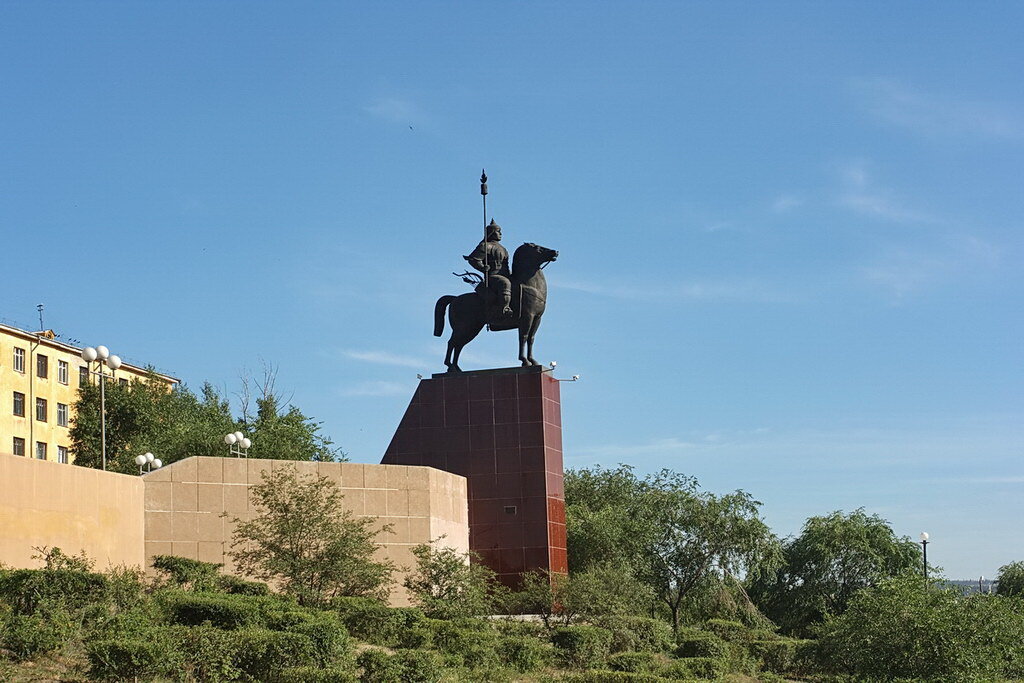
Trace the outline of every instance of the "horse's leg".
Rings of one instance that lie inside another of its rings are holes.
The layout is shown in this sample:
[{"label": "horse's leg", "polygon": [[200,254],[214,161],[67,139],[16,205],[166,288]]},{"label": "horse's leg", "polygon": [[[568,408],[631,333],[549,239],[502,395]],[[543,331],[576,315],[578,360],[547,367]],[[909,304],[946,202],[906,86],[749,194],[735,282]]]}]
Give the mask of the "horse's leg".
[{"label": "horse's leg", "polygon": [[525,367],[531,365],[528,358],[526,350],[528,332],[532,321],[532,317],[526,317],[521,320],[517,330],[518,334],[519,348],[519,358],[521,361],[521,365]]},{"label": "horse's leg", "polygon": [[535,336],[541,320],[541,316],[539,315],[533,317],[530,323],[530,328],[527,337],[527,359],[530,365],[540,365],[533,357],[533,345]]},{"label": "horse's leg", "polygon": [[448,366],[450,372],[461,372],[461,368],[458,365],[459,358],[463,347],[474,339],[484,327],[483,321],[465,321],[463,325],[455,331],[449,344],[453,349],[453,354],[451,362]]}]

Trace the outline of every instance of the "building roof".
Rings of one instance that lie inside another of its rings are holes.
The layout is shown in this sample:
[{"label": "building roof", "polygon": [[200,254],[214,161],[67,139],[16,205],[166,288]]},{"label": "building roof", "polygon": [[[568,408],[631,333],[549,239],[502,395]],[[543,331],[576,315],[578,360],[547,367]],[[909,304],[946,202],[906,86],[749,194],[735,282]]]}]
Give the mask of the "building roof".
[{"label": "building roof", "polygon": [[[80,357],[83,347],[78,346],[58,340],[53,330],[45,330],[32,332],[0,322],[0,333],[5,333],[52,348],[70,353]],[[122,367],[143,374],[149,372],[150,368],[145,367],[125,361],[122,361]],[[174,384],[180,384],[181,380],[168,374],[153,369],[154,374],[166,382]]]}]

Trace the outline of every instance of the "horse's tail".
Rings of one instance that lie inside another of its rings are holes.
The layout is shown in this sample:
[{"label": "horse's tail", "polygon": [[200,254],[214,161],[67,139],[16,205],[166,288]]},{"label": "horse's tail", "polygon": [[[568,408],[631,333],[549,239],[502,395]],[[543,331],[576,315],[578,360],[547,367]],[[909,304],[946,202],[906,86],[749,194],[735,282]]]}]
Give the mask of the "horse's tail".
[{"label": "horse's tail", "polygon": [[445,312],[449,304],[457,297],[450,295],[446,295],[439,298],[435,304],[434,317],[434,336],[440,337],[443,333],[445,324]]}]

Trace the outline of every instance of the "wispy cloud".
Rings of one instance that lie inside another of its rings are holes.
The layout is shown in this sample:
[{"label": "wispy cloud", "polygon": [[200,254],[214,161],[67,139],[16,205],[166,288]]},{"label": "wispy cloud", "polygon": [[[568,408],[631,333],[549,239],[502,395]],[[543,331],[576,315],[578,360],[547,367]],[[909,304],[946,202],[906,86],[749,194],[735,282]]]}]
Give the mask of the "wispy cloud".
[{"label": "wispy cloud", "polygon": [[840,205],[867,216],[898,223],[919,222],[933,222],[933,218],[925,213],[906,206],[893,197],[891,191],[876,184],[870,178],[864,162],[858,161],[846,164],[840,168],[840,192],[838,200]]},{"label": "wispy cloud", "polygon": [[429,362],[419,358],[391,353],[391,352],[380,350],[347,350],[340,350],[343,356],[351,359],[369,363],[415,368],[422,368],[431,366]]},{"label": "wispy cloud", "polygon": [[776,213],[785,213],[801,206],[804,204],[803,198],[793,195],[786,194],[778,196],[774,199],[771,205],[771,210]]},{"label": "wispy cloud", "polygon": [[572,456],[589,459],[599,459],[609,463],[644,456],[667,456],[676,455],[684,451],[690,450],[698,446],[700,442],[688,441],[675,437],[668,437],[631,444],[613,444],[579,448]]},{"label": "wispy cloud", "polygon": [[340,392],[343,396],[364,397],[383,397],[392,396],[411,395],[413,390],[412,385],[408,383],[381,381],[368,381],[351,386],[343,387]]},{"label": "wispy cloud", "polygon": [[861,269],[861,275],[868,284],[885,289],[898,300],[954,279],[962,280],[974,274],[991,270],[998,267],[1003,253],[998,247],[976,236],[970,235],[959,235],[948,238],[941,244],[929,250],[890,249]]},{"label": "wispy cloud", "polygon": [[752,301],[777,303],[790,301],[791,297],[786,296],[762,284],[753,282],[710,282],[633,284],[611,283],[597,283],[581,280],[564,279],[559,281],[555,287],[619,299],[643,301]]},{"label": "wispy cloud", "polygon": [[868,113],[884,123],[905,128],[919,135],[934,136],[967,135],[994,139],[1013,140],[1024,140],[1024,114],[994,103],[927,93],[908,87],[891,78],[854,79],[850,85],[851,91]]},{"label": "wispy cloud", "polygon": [[422,123],[424,119],[423,113],[415,103],[406,99],[389,97],[379,99],[364,108],[366,112],[376,117],[395,123],[410,125]]}]

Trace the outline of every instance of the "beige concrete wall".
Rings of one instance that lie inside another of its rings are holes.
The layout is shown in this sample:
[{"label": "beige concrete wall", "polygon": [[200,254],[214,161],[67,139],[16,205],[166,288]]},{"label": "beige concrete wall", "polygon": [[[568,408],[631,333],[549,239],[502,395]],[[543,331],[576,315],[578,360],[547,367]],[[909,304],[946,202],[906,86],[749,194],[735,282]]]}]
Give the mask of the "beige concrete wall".
[{"label": "beige concrete wall", "polygon": [[143,481],[138,477],[16,456],[0,454],[0,563],[17,568],[37,568],[41,563],[32,559],[33,547],[55,546],[70,554],[84,552],[95,561],[99,571],[118,565],[143,566],[144,556]]},{"label": "beige concrete wall", "polygon": [[[394,534],[381,534],[379,557],[391,559],[401,568],[415,565],[411,547],[445,534],[445,543],[462,551],[468,550],[468,511],[466,481],[464,477],[425,467],[347,463],[322,463],[210,457],[192,457],[145,475],[145,554],[147,565],[154,555],[170,554],[223,564],[226,571],[233,571],[230,555],[233,519],[248,520],[255,513],[249,488],[262,481],[264,471],[282,467],[295,467],[300,474],[318,474],[336,482],[344,495],[344,504],[358,516],[377,516],[382,524],[393,524]],[[404,573],[399,572],[392,600],[393,604],[406,604],[405,592],[400,586]]]}]

